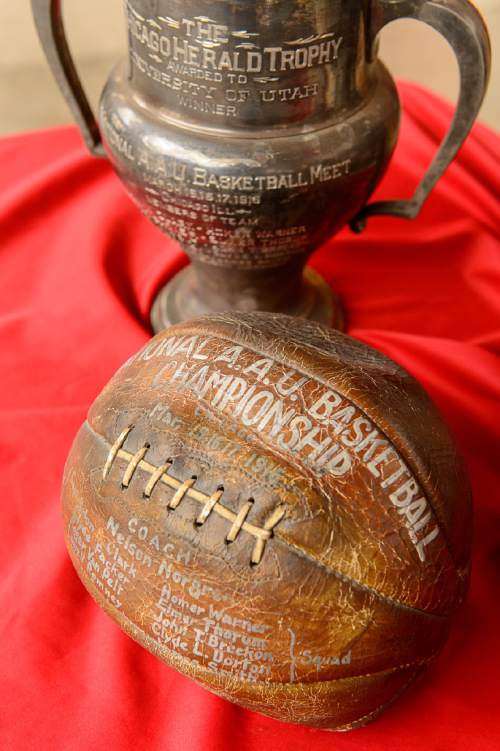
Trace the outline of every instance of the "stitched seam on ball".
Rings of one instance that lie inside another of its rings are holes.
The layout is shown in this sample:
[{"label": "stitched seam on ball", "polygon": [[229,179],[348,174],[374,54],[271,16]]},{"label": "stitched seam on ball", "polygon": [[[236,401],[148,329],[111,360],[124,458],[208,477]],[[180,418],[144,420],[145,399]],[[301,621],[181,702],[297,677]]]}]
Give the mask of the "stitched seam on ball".
[{"label": "stitched seam on ball", "polygon": [[[323,569],[341,581],[357,588],[396,608],[407,610],[431,618],[446,618],[446,614],[440,614],[422,610],[412,605],[399,602],[356,580],[334,569],[311,555],[299,546],[281,538],[278,531],[276,537],[283,545],[300,557]],[[256,564],[260,563],[266,548],[266,544],[273,535],[274,528],[284,518],[285,512],[283,507],[278,506],[270,516],[263,529],[244,521],[240,527],[257,538],[252,555],[252,562]],[[214,510],[234,525],[238,520],[238,514],[217,502],[213,503],[214,497],[192,488],[187,488],[185,483],[169,475],[162,474],[161,481],[169,487],[177,491],[184,489],[184,494],[206,506],[210,503]],[[122,458],[128,462],[128,466],[142,453],[143,447],[134,454],[121,448],[133,428],[129,427],[121,433],[113,445],[87,422],[86,423],[95,436],[109,447],[108,457],[103,470],[103,480],[107,477],[116,458]],[[142,459],[135,466],[152,474],[159,468]],[[278,511],[282,512],[280,516],[276,521]],[[271,521],[272,527],[267,526]]]},{"label": "stitched seam on ball", "polygon": [[[324,563],[320,561],[299,546],[287,540],[283,539],[279,529],[277,529],[275,537],[285,545],[294,550],[299,556],[320,566],[342,581],[352,584],[369,593],[376,596],[381,600],[392,606],[406,609],[420,614],[438,618],[446,618],[447,614],[434,613],[420,609],[414,606],[400,602],[389,597],[336,570]],[[309,471],[307,467],[300,464],[296,458],[283,456],[278,448],[271,447],[266,442],[262,440],[259,434],[251,428],[246,428],[259,442],[266,449],[273,448],[276,454],[287,461],[296,469]],[[202,403],[209,410],[211,415],[217,417],[217,413],[206,400],[200,398],[197,403]],[[226,417],[234,423],[236,418],[228,414]],[[323,493],[320,486],[318,492]]]},{"label": "stitched seam on ball", "polygon": [[[272,538],[275,527],[281,522],[285,515],[285,509],[282,505],[275,508],[261,528],[246,521],[253,503],[248,502],[236,514],[220,502],[222,495],[221,491],[208,495],[194,488],[195,478],[182,481],[168,473],[169,465],[156,466],[145,460],[146,452],[151,447],[147,443],[134,453],[127,451],[123,447],[134,426],[127,427],[112,445],[87,422],[89,427],[95,435],[102,439],[110,448],[102,473],[103,480],[107,479],[116,460],[122,459],[128,462],[122,481],[122,487],[127,488],[136,470],[140,469],[150,474],[155,482],[146,485],[152,492],[155,486],[161,482],[176,492],[167,507],[174,510],[186,496],[204,505],[197,519],[200,526],[205,522],[210,513],[214,512],[232,524],[226,538],[227,542],[234,542],[242,529],[257,539],[251,557],[251,563],[255,565],[260,563],[264,554],[268,540]],[[150,497],[151,493],[145,493],[145,497]]]},{"label": "stitched seam on ball", "polygon": [[278,534],[275,539],[280,542],[295,552],[295,554],[323,569],[345,583],[357,588],[374,596],[378,599],[396,608],[407,610],[431,618],[445,619],[449,617],[447,614],[436,613],[423,610],[411,605],[397,601],[358,581],[332,568],[320,560],[312,556],[306,551],[299,546],[287,540],[283,540]]},{"label": "stitched seam on ball", "polygon": [[[294,369],[301,375],[310,377],[325,387],[336,391],[361,412],[365,417],[373,422],[381,433],[397,451],[402,457],[423,488],[427,500],[447,550],[450,559],[458,579],[462,580],[463,576],[459,570],[453,555],[450,543],[441,523],[432,501],[435,500],[435,493],[430,489],[426,488],[418,476],[411,457],[408,459],[396,441],[392,439],[376,420],[369,415],[338,387],[334,387],[318,375],[300,368],[294,364]],[[256,354],[269,357],[270,353],[254,345],[244,341],[239,337],[234,337],[224,333],[205,331],[206,335],[245,347]],[[180,327],[175,333],[180,332],[193,335],[201,333],[188,327]],[[285,362],[273,353],[272,357],[275,362],[286,367],[290,367],[290,363]],[[304,347],[319,352],[323,356],[326,354],[314,345],[303,344]],[[253,331],[250,325],[248,330]]]},{"label": "stitched seam on ball", "polygon": [[[381,600],[395,607],[403,608],[429,617],[446,618],[448,614],[435,613],[423,610],[411,605],[397,601],[361,583],[345,574],[341,573],[318,560],[298,546],[288,541],[283,539],[279,529],[277,529],[275,537],[288,546],[294,549],[300,556],[321,566],[339,579],[357,586],[365,591],[377,596]],[[296,469],[304,470],[310,472],[307,466],[300,464],[296,458],[283,455],[277,447],[272,446],[264,441],[256,431],[250,427],[246,428],[265,450],[271,449],[283,459]],[[202,398],[198,398],[198,404],[201,404],[208,409],[213,417],[220,417],[207,401]],[[225,415],[223,416],[232,422],[236,422],[235,418],[231,415]],[[324,494],[318,482],[318,493]],[[166,390],[171,386],[167,383]]]},{"label": "stitched seam on ball", "polygon": [[[374,710],[362,716],[351,723],[335,728],[340,732],[358,728],[362,725],[366,724],[369,720],[373,719],[383,712],[386,708],[390,706],[398,700],[421,674],[422,671],[416,670],[407,682],[397,691],[395,695],[391,697]],[[401,669],[412,667],[422,667],[428,662],[432,661],[433,657],[430,660],[419,663],[415,663],[405,666],[401,666]]]}]

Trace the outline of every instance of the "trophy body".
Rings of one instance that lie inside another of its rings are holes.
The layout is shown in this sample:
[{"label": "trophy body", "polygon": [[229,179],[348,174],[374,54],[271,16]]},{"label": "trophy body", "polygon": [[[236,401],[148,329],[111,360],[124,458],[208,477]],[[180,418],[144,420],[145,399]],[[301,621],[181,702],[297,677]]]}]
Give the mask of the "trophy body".
[{"label": "trophy body", "polygon": [[100,119],[105,146],[115,168],[140,208],[162,231],[178,240],[193,264],[169,283],[157,298],[152,316],[155,330],[205,312],[235,309],[280,311],[341,325],[341,313],[328,286],[316,275],[303,273],[309,254],[344,226],[366,203],[386,167],[396,141],[399,112],[398,96],[391,78],[378,60],[369,61],[371,50],[367,48],[367,4],[338,2],[284,3],[177,1],[129,4],[127,13],[130,44],[130,59],[112,74],[102,98]]},{"label": "trophy body", "polygon": [[[398,97],[392,80],[379,61],[367,66],[361,22],[356,41],[321,30],[341,27],[331,3],[320,30],[308,26],[306,37],[325,41],[305,43],[299,36],[302,23],[284,24],[278,39],[276,30],[244,32],[259,28],[256,3],[241,3],[240,18],[233,12],[232,28],[206,20],[198,22],[211,38],[223,41],[205,48],[199,35],[193,39],[161,20],[162,29],[151,38],[151,18],[141,22],[129,9],[131,32],[131,63],[119,65],[109,80],[101,102],[101,126],[106,149],[118,174],[143,212],[164,232],[178,240],[193,263],[164,289],[157,301],[154,314],[155,329],[212,310],[245,309],[281,310],[330,323],[339,317],[329,288],[317,277],[303,275],[304,266],[312,251],[332,236],[364,206],[385,169],[396,141],[399,113]],[[198,68],[188,68],[182,60],[204,58],[208,50],[214,68],[212,84],[191,80]],[[294,60],[314,58],[309,67],[277,73],[272,69],[285,64],[280,57],[290,50]],[[161,63],[151,61],[150,44],[165,51],[164,68],[182,71],[160,77]],[[191,31],[196,11],[186,19],[188,4],[179,3],[179,26]],[[324,50],[325,64],[314,63],[320,52]],[[234,4],[220,3],[226,12]],[[201,3],[208,15],[210,3]],[[226,67],[246,72],[227,72]]]},{"label": "trophy body", "polygon": [[[488,37],[478,13],[467,0],[295,0],[264,2],[251,0],[130,0],[126,5],[129,42],[129,58],[115,68],[102,94],[99,129],[87,104],[66,46],[58,0],[32,0],[37,24],[50,61],[93,152],[106,153],[132,198],[157,227],[180,243],[192,262],[160,292],[151,314],[155,331],[202,313],[231,310],[283,312],[342,327],[343,314],[332,291],[316,273],[304,270],[311,253],[347,224],[361,230],[366,217],[380,212],[413,219],[470,130],[486,90],[489,62]],[[412,200],[367,205],[388,164],[397,140],[400,104],[393,81],[377,56],[377,33],[386,23],[404,16],[420,18],[444,34],[456,50],[462,74],[462,88],[457,111],[449,133]]]}]

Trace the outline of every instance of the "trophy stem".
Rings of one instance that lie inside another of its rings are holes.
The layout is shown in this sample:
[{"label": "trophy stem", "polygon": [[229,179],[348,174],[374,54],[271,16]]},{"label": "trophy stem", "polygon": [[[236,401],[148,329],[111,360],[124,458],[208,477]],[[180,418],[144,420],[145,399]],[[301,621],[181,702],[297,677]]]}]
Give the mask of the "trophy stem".
[{"label": "trophy stem", "polygon": [[273,269],[244,269],[220,267],[198,262],[194,262],[178,274],[161,290],[154,303],[151,316],[152,326],[156,333],[173,324],[208,313],[234,311],[256,311],[279,312],[320,322],[342,330],[344,319],[340,304],[334,293],[318,273],[309,268],[304,270],[304,263],[301,258],[299,263]]}]

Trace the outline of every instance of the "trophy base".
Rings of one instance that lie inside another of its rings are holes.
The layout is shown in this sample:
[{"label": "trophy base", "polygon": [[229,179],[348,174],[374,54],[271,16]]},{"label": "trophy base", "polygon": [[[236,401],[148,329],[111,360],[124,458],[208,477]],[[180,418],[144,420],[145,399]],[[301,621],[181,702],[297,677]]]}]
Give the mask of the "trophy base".
[{"label": "trophy base", "polygon": [[[192,266],[188,266],[174,277],[160,292],[154,302],[151,313],[151,322],[153,330],[157,333],[174,324],[195,318],[207,313],[224,312],[229,308],[220,307],[217,311],[204,306],[196,290],[197,280]],[[339,299],[319,274],[311,268],[306,268],[303,275],[302,293],[286,307],[274,312],[278,312],[319,322],[338,330],[344,331],[345,318]],[[252,305],[242,305],[238,310],[247,311],[259,309]]]}]

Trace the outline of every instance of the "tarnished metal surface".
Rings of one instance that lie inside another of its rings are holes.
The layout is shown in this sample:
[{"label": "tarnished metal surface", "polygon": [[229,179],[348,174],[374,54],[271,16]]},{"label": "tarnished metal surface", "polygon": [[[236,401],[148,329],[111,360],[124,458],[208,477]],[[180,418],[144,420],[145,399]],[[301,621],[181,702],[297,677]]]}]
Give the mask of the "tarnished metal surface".
[{"label": "tarnished metal surface", "polygon": [[[325,286],[301,275],[310,253],[349,222],[359,231],[370,214],[387,213],[408,218],[416,216],[427,196],[465,138],[477,114],[487,85],[490,50],[486,31],[477,11],[467,0],[221,0],[128,0],[129,57],[113,73],[101,98],[100,121],[104,147],[132,197],[153,222],[182,245],[194,263],[161,294],[154,311],[156,329],[207,310],[282,310],[332,323],[333,303]],[[461,96],[450,132],[412,201],[366,205],[385,171],[396,142],[400,106],[393,81],[376,56],[376,36],[386,23],[401,17],[415,17],[438,29],[455,48],[462,76]],[[69,56],[57,0],[32,0],[36,21],[53,68],[94,152],[100,148],[97,129]],[[333,322],[341,325],[338,311]]]}]

